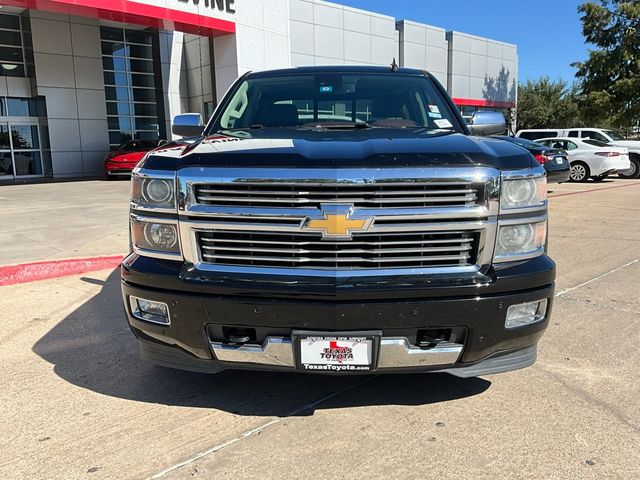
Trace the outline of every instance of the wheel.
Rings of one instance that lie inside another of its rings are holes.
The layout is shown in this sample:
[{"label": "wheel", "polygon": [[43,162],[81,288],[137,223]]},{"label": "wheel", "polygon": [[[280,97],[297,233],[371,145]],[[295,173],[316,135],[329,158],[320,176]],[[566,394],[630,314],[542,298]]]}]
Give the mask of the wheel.
[{"label": "wheel", "polygon": [[588,165],[580,161],[576,161],[571,164],[570,177],[570,181],[575,182],[586,182],[590,176],[590,171]]},{"label": "wheel", "polygon": [[624,170],[618,172],[618,176],[624,178],[636,178],[640,177],[640,161],[636,158],[632,158],[630,161],[631,164],[629,169]]}]

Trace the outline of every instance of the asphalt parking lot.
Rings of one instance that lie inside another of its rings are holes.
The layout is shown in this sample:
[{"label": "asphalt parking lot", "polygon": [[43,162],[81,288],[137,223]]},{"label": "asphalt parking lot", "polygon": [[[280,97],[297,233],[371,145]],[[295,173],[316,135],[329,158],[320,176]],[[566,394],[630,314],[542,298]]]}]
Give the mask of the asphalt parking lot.
[{"label": "asphalt parking lot", "polygon": [[[333,377],[229,371],[209,376],[162,369],[140,361],[122,312],[117,269],[1,287],[0,332],[0,479],[237,478],[340,478],[581,479],[640,479],[640,348],[640,180],[614,179],[599,183],[553,185],[550,212],[550,252],[558,265],[557,297],[550,327],[540,343],[538,362],[527,370],[464,380],[442,374],[357,377]],[[0,265],[48,259],[126,253],[128,182],[80,182],[0,187],[3,206]]]}]

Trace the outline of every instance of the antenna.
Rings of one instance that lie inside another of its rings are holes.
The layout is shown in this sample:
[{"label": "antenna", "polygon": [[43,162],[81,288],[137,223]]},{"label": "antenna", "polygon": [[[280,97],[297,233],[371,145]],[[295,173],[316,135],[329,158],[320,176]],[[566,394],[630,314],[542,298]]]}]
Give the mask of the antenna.
[{"label": "antenna", "polygon": [[394,72],[398,71],[399,67],[397,63],[396,64],[396,59],[394,56],[391,66],[391,71]]}]

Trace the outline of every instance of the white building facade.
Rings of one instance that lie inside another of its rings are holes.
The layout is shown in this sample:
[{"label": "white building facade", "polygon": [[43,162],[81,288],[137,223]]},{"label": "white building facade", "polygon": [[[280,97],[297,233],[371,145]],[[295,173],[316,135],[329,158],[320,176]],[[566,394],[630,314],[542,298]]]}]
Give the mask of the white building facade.
[{"label": "white building facade", "polygon": [[104,158],[110,149],[130,139],[171,139],[170,120],[176,113],[199,112],[208,117],[233,81],[246,71],[312,65],[358,64],[363,65],[390,65],[395,57],[399,65],[428,70],[445,86],[465,115],[478,108],[511,109],[516,107],[518,59],[516,46],[470,35],[318,0],[47,0],[38,0],[36,10],[30,0],[0,0],[0,182],[39,177],[93,177],[102,175]]}]

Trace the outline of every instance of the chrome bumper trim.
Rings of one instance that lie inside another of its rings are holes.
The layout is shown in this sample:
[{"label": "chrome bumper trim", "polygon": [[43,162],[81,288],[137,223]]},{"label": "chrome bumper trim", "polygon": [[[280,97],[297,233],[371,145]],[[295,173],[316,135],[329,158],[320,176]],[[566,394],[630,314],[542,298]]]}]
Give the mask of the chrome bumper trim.
[{"label": "chrome bumper trim", "polygon": [[459,357],[463,348],[463,344],[449,343],[441,343],[431,348],[426,349],[411,345],[407,338],[401,337],[396,338],[382,338],[378,363],[378,369],[410,367],[423,367],[443,365],[451,365],[455,363]]},{"label": "chrome bumper trim", "polygon": [[295,364],[291,339],[280,337],[268,337],[262,345],[255,344],[233,345],[216,342],[211,342],[211,349],[218,360],[229,362],[257,364],[295,368]]},{"label": "chrome bumper trim", "polygon": [[[428,349],[417,347],[410,344],[406,337],[389,337],[381,340],[378,364],[378,369],[407,368],[415,367],[446,366],[453,365],[459,358],[463,348],[463,344],[449,343],[443,343]],[[211,349],[218,360],[226,362],[254,364],[295,368],[295,362],[292,343],[291,339],[282,337],[268,337],[262,345],[256,344],[232,345],[219,342],[211,342]]]}]

